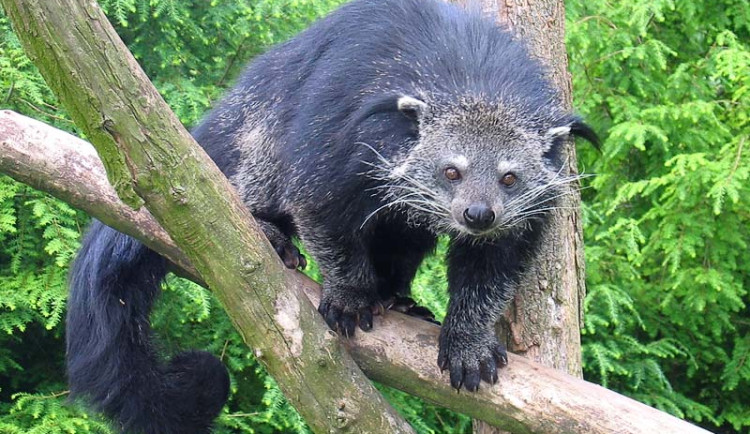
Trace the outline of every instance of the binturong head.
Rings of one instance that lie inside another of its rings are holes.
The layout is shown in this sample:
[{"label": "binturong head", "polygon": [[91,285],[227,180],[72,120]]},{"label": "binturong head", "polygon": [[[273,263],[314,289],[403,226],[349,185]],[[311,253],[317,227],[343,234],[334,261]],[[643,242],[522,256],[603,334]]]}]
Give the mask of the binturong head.
[{"label": "binturong head", "polygon": [[566,113],[554,103],[532,110],[510,101],[486,101],[480,95],[446,103],[403,94],[397,99],[396,108],[413,122],[417,132],[415,141],[402,156],[387,165],[389,172],[384,178],[388,184],[389,202],[404,207],[412,222],[430,227],[434,232],[467,237],[492,238],[524,229],[532,219],[540,218],[557,207],[557,200],[568,191],[567,185],[579,177],[568,175],[560,149],[571,134],[581,136],[596,144],[598,140],[594,132],[577,117]]}]

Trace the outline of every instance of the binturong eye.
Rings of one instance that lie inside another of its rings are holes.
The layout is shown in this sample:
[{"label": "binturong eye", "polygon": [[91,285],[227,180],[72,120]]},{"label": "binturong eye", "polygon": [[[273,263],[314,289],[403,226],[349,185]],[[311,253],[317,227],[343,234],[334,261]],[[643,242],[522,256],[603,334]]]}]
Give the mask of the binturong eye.
[{"label": "binturong eye", "polygon": [[508,172],[510,173],[506,173],[501,179],[501,183],[505,186],[508,187],[512,187],[517,182],[517,178],[515,174]]},{"label": "binturong eye", "polygon": [[460,172],[457,168],[450,166],[446,168],[445,167],[444,174],[445,176],[448,180],[453,181],[457,181],[461,179],[461,174]]}]

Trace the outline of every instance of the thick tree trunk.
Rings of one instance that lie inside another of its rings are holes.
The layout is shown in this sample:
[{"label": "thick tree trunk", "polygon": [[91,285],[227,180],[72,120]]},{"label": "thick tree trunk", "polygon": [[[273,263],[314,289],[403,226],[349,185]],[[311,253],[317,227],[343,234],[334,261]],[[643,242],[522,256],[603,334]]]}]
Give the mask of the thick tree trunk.
[{"label": "thick tree trunk", "polygon": [[[522,354],[542,364],[565,371],[572,375],[581,376],[580,328],[582,320],[582,304],[585,291],[582,233],[580,218],[580,197],[575,189],[571,188],[560,204],[562,210],[555,212],[552,224],[544,242],[544,249],[525,277],[517,292],[513,303],[498,330],[506,337],[511,350],[517,354]],[[547,67],[551,78],[559,90],[562,100],[569,109],[572,105],[571,84],[564,41],[564,4],[562,0],[528,1],[484,0],[489,4],[497,5],[496,15],[501,23],[506,25],[525,42],[533,56],[541,60]],[[569,141],[566,151],[569,173],[577,173],[577,166],[574,144]]]},{"label": "thick tree trunk", "polygon": [[[523,355],[544,365],[558,369],[578,377],[582,377],[580,331],[585,290],[582,233],[580,214],[580,196],[573,188],[561,201],[562,210],[555,212],[540,255],[526,273],[504,317],[497,326],[498,335],[506,342],[510,351]],[[564,41],[565,15],[563,0],[530,1],[526,0],[481,0],[482,12],[506,26],[525,42],[530,52],[548,68],[550,78],[555,83],[566,106],[571,107],[571,84]],[[572,142],[566,148],[569,173],[577,172],[575,149]],[[480,421],[475,421],[475,431],[482,434],[499,433],[498,429]]]},{"label": "thick tree trunk", "polygon": [[[389,312],[383,317],[377,318],[376,329],[370,333],[360,333],[347,342],[351,355],[370,378],[459,412],[517,432],[558,433],[661,433],[665,432],[694,433],[705,432],[687,423],[615,393],[511,354],[510,365],[500,372],[500,386],[482,388],[478,393],[456,393],[449,385],[446,373],[441,373],[435,364],[438,327],[395,312]],[[0,172],[52,194],[100,219],[107,220],[111,226],[139,239],[177,264],[186,264],[186,275],[194,279],[198,273],[146,210],[136,213],[118,199],[95,152],[88,143],[39,122],[8,111],[0,111]],[[313,303],[318,303],[320,288],[300,274],[289,271],[288,282],[306,293]],[[281,316],[293,316],[293,310],[280,310]],[[320,379],[329,380],[322,373]]]},{"label": "thick tree trunk", "polygon": [[278,257],[227,180],[179,122],[130,54],[94,0],[2,0],[2,4],[28,54],[75,122],[94,143],[119,197],[132,206],[144,203],[223,304],[236,328],[313,430],[317,432],[343,431],[382,433],[412,432],[411,428],[384,399],[359,369],[334,333],[330,332],[316,309],[293,281],[296,275],[285,272]]}]

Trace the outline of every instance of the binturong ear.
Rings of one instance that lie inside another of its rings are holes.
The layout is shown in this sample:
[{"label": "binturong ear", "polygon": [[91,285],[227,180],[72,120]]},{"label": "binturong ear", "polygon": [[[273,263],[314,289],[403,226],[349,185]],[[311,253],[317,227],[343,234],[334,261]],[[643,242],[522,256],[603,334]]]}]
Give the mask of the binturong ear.
[{"label": "binturong ear", "polygon": [[417,122],[424,118],[429,113],[429,106],[424,102],[411,96],[404,95],[399,97],[397,100],[397,110],[413,121]]},{"label": "binturong ear", "polygon": [[570,132],[573,136],[580,137],[586,140],[596,147],[599,151],[600,149],[601,143],[599,138],[595,131],[587,124],[580,119],[581,118],[577,118],[570,124]]},{"label": "binturong ear", "polygon": [[569,122],[564,125],[550,128],[545,134],[545,136],[550,144],[553,146],[560,143],[560,141],[570,135],[583,138],[593,144],[598,149],[600,149],[600,140],[595,131],[578,117],[577,116],[572,118]]},{"label": "binturong ear", "polygon": [[[338,136],[343,139],[347,138],[356,131],[359,125],[371,116],[384,113],[394,113],[399,112],[417,124],[428,114],[429,108],[426,103],[414,97],[401,94],[386,94],[372,97],[364,101],[360,107],[350,115]],[[415,124],[413,130],[417,129]]]},{"label": "binturong ear", "polygon": [[586,124],[577,116],[572,116],[560,125],[550,128],[544,134],[546,146],[543,150],[543,156],[551,161],[559,163],[562,156],[561,151],[562,145],[569,136],[581,137],[593,144],[600,151],[600,141],[597,135],[591,127]]}]

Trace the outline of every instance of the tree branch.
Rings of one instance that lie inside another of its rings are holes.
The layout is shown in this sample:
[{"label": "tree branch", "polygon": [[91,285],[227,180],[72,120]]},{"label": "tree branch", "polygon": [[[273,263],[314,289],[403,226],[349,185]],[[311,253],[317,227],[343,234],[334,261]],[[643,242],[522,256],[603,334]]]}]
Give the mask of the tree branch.
[{"label": "tree branch", "polygon": [[[394,312],[387,312],[384,316],[376,318],[374,330],[369,333],[358,333],[355,338],[343,341],[360,367],[371,379],[516,433],[609,433],[613,432],[642,433],[672,432],[689,433],[707,432],[686,422],[603,388],[511,354],[508,368],[500,370],[500,385],[480,389],[477,393],[458,393],[449,386],[447,375],[440,372],[437,366],[437,340],[439,328],[429,323]],[[195,275],[195,271],[155,220],[146,211],[135,213],[118,199],[106,178],[103,166],[89,144],[68,134],[39,122],[9,111],[0,111],[0,171],[42,190],[46,191],[104,221],[119,230],[137,238]],[[288,280],[304,291],[315,305],[319,298],[319,288],[303,275],[287,270]],[[324,368],[319,375],[326,381],[332,380]]]}]

